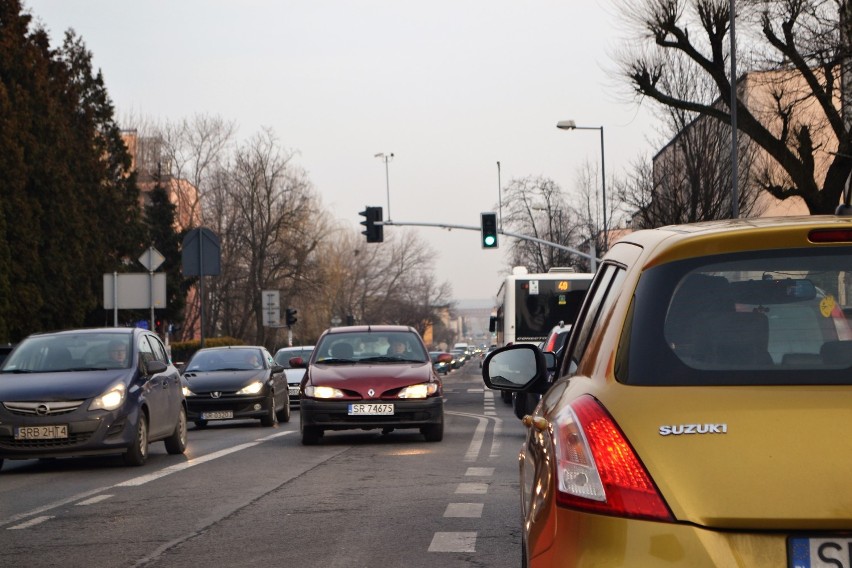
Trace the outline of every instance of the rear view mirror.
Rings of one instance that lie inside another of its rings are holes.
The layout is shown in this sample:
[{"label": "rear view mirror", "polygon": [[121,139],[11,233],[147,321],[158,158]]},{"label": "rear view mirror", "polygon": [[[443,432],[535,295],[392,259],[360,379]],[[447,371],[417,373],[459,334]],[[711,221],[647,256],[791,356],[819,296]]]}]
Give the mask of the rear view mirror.
[{"label": "rear view mirror", "polygon": [[816,287],[810,279],[801,279],[787,278],[785,279],[777,279],[751,280],[739,282],[732,282],[730,286],[735,302],[754,305],[777,304],[783,304],[811,300],[817,297]]}]

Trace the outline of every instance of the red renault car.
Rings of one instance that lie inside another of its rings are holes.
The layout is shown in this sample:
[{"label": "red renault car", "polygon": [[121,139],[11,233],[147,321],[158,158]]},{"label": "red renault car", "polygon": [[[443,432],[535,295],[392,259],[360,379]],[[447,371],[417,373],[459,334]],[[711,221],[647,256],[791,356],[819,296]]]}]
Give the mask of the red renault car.
[{"label": "red renault car", "polygon": [[290,360],[291,366],[308,368],[300,386],[301,393],[300,425],[303,445],[318,444],[325,431],[381,429],[384,434],[397,429],[419,429],[427,441],[436,442],[443,439],[443,393],[441,380],[436,373],[424,342],[416,330],[406,326],[381,325],[339,327],[326,330],[319,339],[309,361],[297,357]]}]

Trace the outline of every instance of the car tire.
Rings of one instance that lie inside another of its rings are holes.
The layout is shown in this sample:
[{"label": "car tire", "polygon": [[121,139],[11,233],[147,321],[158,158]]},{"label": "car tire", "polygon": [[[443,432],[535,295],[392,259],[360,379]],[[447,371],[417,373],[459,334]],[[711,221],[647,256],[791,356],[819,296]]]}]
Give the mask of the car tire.
[{"label": "car tire", "polygon": [[427,442],[438,442],[442,441],[443,437],[444,423],[443,425],[443,418],[439,423],[426,426],[420,428],[420,430],[424,437]]},{"label": "car tire", "polygon": [[278,421],[276,409],[275,394],[271,393],[268,405],[267,413],[260,419],[262,427],[274,427],[278,425]]},{"label": "car tire", "polygon": [[277,419],[279,423],[286,423],[290,421],[291,415],[291,409],[290,405],[289,392],[286,397],[285,403],[282,409],[277,413]]},{"label": "car tire", "polygon": [[512,392],[510,391],[501,390],[500,393],[501,398],[504,403],[508,404],[512,404]]},{"label": "car tire", "polygon": [[0,459],[0,470],[2,470],[3,465],[4,461],[1,457]]},{"label": "car tire", "polygon": [[170,454],[175,455],[182,454],[186,451],[188,437],[187,434],[187,424],[186,409],[181,405],[178,422],[173,433],[164,440],[166,450]]},{"label": "car tire", "polygon": [[307,446],[308,445],[318,445],[323,434],[322,429],[312,426],[304,426],[301,431],[302,437],[302,444]]},{"label": "car tire", "polygon": [[146,415],[140,411],[139,415],[139,419],[136,425],[134,438],[132,443],[124,454],[123,458],[126,465],[135,466],[141,466],[146,462],[148,454],[148,425]]},{"label": "car tire", "polygon": [[206,428],[208,424],[208,420],[195,420],[194,423],[196,429],[201,429]]}]

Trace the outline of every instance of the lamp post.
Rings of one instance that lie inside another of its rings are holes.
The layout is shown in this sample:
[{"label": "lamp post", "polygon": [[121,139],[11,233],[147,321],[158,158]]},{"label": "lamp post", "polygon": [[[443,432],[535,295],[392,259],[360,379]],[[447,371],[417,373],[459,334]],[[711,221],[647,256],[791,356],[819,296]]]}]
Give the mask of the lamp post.
[{"label": "lamp post", "polygon": [[603,228],[604,250],[608,249],[607,209],[606,208],[605,162],[604,141],[604,127],[577,126],[574,120],[562,120],[557,123],[557,128],[565,130],[600,130],[601,172],[602,191],[601,195],[602,203],[602,216]]},{"label": "lamp post", "polygon": [[389,174],[388,163],[394,158],[394,153],[384,154],[386,153],[377,153],[373,156],[381,159],[385,162],[386,176],[387,202],[387,222],[391,221],[390,201],[389,182]]}]

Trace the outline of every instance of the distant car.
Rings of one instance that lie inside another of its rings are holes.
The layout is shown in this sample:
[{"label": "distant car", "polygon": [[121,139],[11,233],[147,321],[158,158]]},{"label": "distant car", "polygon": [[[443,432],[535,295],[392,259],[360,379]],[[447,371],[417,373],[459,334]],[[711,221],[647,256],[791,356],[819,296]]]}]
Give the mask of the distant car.
[{"label": "distant car", "polygon": [[199,349],[189,360],[183,372],[183,388],[187,403],[189,419],[199,428],[207,426],[210,421],[258,418],[262,425],[268,427],[290,420],[290,406],[287,381],[283,367],[277,364],[265,348],[257,346],[234,346]]},{"label": "distant car", "polygon": [[432,362],[436,372],[440,374],[447,375],[451,369],[451,364],[454,358],[450,353],[438,351],[428,353]]},{"label": "distant car", "polygon": [[284,367],[288,385],[290,405],[295,407],[299,406],[299,389],[301,381],[305,373],[305,368],[293,367],[291,363],[292,359],[300,358],[304,361],[308,360],[315,346],[295,346],[281,348],[275,354],[274,358],[276,363]]},{"label": "distant car", "polygon": [[849,566],[852,533],[849,437],[845,427],[852,413],[852,328],[844,310],[852,293],[852,217],[818,216],[732,219],[635,231],[612,245],[600,264],[574,325],[554,383],[549,382],[556,357],[532,345],[517,344],[494,351],[484,362],[483,377],[487,385],[514,391],[542,393],[544,398],[524,424],[528,428],[519,456],[522,566],[534,567],[622,566],[708,568],[722,566]]},{"label": "distant car", "polygon": [[442,382],[434,369],[426,347],[417,331],[408,326],[373,325],[330,328],[321,335],[310,359],[301,389],[300,427],[303,445],[318,444],[325,431],[381,429],[384,434],[399,429],[419,429],[428,442],[442,441],[444,424]]},{"label": "distant car", "polygon": [[150,443],[163,439],[168,454],[182,454],[187,446],[187,414],[178,371],[171,363],[164,345],[154,333],[136,328],[100,328],[33,334],[23,340],[5,360],[0,371],[0,468],[4,459],[17,460],[108,454],[122,454],[127,465],[143,465],[148,457]]}]

